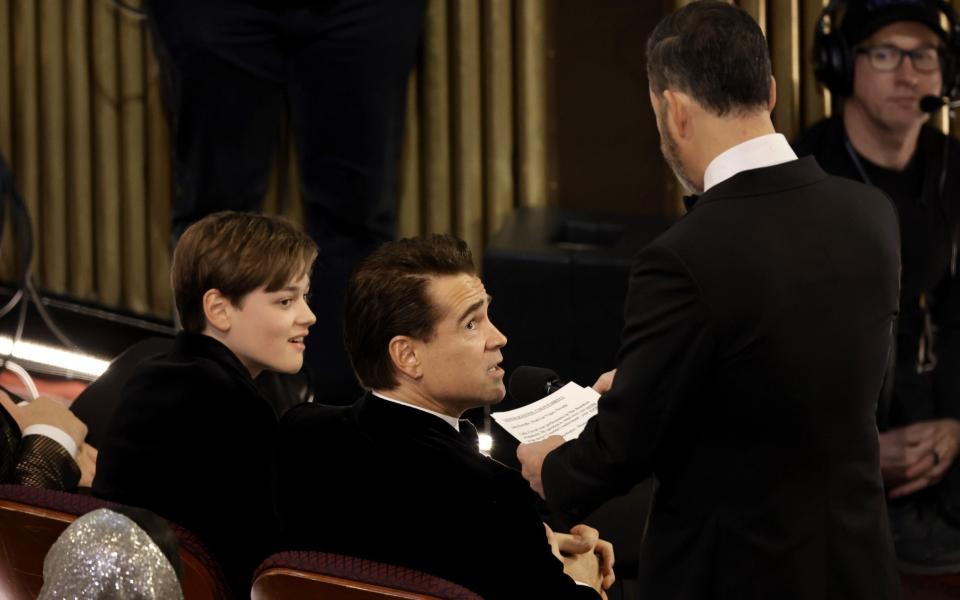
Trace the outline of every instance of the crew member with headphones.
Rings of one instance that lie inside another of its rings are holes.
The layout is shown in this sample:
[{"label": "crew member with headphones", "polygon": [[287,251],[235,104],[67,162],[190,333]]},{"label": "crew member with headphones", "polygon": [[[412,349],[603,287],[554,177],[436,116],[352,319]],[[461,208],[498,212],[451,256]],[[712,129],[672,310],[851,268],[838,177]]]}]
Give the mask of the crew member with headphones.
[{"label": "crew member with headphones", "polygon": [[878,411],[881,463],[894,539],[901,570],[927,573],[960,572],[960,411],[960,287],[957,276],[957,227],[960,216],[960,149],[956,140],[939,132],[927,122],[958,91],[959,25],[951,4],[942,0],[833,0],[823,11],[816,32],[814,55],[816,77],[833,93],[835,114],[809,128],[794,145],[798,155],[813,154],[826,171],[870,184],[883,190],[894,201],[900,217],[902,267],[900,305],[895,351]]}]

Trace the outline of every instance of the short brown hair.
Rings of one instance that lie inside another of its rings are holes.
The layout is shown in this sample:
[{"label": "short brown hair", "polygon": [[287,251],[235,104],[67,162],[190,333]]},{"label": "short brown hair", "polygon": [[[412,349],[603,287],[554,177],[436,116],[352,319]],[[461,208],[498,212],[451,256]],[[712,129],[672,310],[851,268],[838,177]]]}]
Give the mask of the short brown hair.
[{"label": "short brown hair", "polygon": [[430,340],[441,316],[427,295],[427,285],[431,277],[475,272],[472,255],[466,243],[449,235],[432,235],[425,238],[407,238],[384,244],[359,265],[350,279],[345,299],[345,342],[355,373],[362,384],[369,389],[393,389],[397,384],[397,378],[388,350],[389,341],[399,334],[422,340]]},{"label": "short brown hair", "polygon": [[236,306],[240,306],[245,295],[261,287],[269,291],[279,290],[293,279],[309,273],[318,252],[316,244],[304,233],[285,218],[260,214],[225,211],[209,215],[192,224],[181,236],[174,250],[171,271],[171,279],[176,307],[184,330],[197,333],[202,332],[206,324],[202,300],[204,294],[211,289],[217,289]]}]

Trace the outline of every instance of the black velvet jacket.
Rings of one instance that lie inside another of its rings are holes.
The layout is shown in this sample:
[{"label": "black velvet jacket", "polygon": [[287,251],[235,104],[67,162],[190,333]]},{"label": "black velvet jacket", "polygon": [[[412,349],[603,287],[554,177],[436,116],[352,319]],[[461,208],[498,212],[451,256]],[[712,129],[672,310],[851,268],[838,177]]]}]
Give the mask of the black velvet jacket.
[{"label": "black velvet jacket", "polygon": [[236,597],[248,597],[254,567],[274,549],[275,520],[272,508],[270,459],[274,448],[277,420],[273,409],[257,390],[249,373],[230,350],[210,336],[180,332],[171,351],[141,363],[123,391],[121,402],[109,423],[99,455],[93,489],[96,496],[149,509],[193,531],[210,547],[230,580]]},{"label": "black velvet jacket", "polygon": [[414,568],[463,585],[490,600],[506,598],[595,599],[599,597],[591,588],[577,585],[563,572],[561,563],[551,554],[530,488],[517,472],[479,453],[477,447],[437,416],[367,395],[350,407],[332,407],[306,403],[290,410],[282,420],[278,456],[278,504],[287,546],[336,552]]}]

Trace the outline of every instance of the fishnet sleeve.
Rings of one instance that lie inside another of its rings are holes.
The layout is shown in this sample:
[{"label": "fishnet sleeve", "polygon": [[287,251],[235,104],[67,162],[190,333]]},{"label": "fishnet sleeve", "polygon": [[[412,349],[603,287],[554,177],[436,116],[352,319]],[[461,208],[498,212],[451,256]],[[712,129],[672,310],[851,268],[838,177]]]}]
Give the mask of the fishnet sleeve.
[{"label": "fishnet sleeve", "polygon": [[75,490],[81,475],[79,466],[62,445],[52,439],[39,435],[28,435],[22,439],[17,449],[15,465],[13,469],[13,483],[28,486],[67,491]]}]

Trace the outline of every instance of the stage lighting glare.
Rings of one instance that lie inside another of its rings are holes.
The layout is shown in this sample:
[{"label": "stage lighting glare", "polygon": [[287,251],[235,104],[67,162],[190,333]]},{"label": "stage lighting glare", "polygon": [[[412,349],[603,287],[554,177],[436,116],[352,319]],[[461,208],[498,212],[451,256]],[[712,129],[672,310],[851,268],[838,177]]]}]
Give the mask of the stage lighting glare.
[{"label": "stage lighting glare", "polygon": [[481,452],[488,455],[492,451],[493,443],[492,436],[483,432],[478,435],[479,448]]},{"label": "stage lighting glare", "polygon": [[78,377],[91,380],[95,379],[104,372],[109,364],[109,361],[90,356],[82,353],[65,350],[41,344],[21,340],[14,345],[11,337],[0,337],[0,356],[10,356],[15,359],[27,363],[33,363],[63,370]]}]

